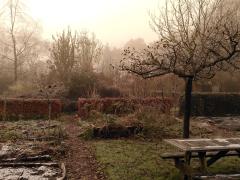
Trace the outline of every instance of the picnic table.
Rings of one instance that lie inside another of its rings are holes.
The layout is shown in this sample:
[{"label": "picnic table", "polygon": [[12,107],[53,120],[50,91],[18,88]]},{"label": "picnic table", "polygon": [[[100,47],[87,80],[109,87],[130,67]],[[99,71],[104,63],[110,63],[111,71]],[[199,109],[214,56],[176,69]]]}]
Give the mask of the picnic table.
[{"label": "picnic table", "polygon": [[214,163],[218,160],[223,157],[230,156],[239,156],[240,158],[240,138],[229,138],[225,139],[221,138],[217,138],[215,139],[170,139],[164,140],[165,142],[174,146],[181,150],[183,152],[171,154],[173,153],[166,153],[162,155],[163,160],[164,159],[174,159],[175,163],[175,166],[183,173],[184,177],[184,179],[192,179],[192,175],[191,158],[198,158],[200,163],[200,169],[201,173],[206,174],[206,168]]}]

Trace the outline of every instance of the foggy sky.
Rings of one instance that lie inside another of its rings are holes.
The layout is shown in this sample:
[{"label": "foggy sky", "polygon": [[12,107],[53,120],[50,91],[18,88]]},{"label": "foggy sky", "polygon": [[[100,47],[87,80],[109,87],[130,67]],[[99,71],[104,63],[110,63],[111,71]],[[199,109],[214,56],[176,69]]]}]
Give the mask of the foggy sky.
[{"label": "foggy sky", "polygon": [[144,38],[146,42],[150,42],[157,38],[157,35],[152,30],[149,25],[149,11],[154,12],[158,6],[161,0],[25,0],[26,3],[31,15],[40,22],[43,28],[43,34],[45,38],[51,38],[51,35],[57,32],[61,32],[63,28],[67,28],[69,25],[72,29],[83,30],[87,30],[96,34],[97,38],[104,43],[108,43],[113,46],[121,47],[125,42],[132,38]]}]

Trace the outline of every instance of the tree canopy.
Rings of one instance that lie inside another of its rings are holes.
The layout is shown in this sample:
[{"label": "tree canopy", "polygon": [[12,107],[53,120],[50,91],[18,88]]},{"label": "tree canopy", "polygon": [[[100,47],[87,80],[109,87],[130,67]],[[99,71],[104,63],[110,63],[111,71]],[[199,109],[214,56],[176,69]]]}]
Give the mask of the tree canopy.
[{"label": "tree canopy", "polygon": [[146,78],[150,78],[168,74],[174,74],[180,77],[185,78],[186,82],[185,91],[185,107],[183,129],[183,137],[188,138],[189,134],[191,106],[192,81],[206,78],[210,79],[214,77],[217,71],[226,71],[235,70],[240,68],[239,60],[240,50],[240,34],[239,27],[240,23],[238,15],[239,6],[229,6],[225,0],[165,0],[165,8],[160,9],[159,16],[151,15],[153,29],[158,33],[159,39],[143,50],[137,50],[133,48],[124,49],[124,57],[121,64],[121,69],[136,74]]},{"label": "tree canopy", "polygon": [[239,9],[231,6],[226,7],[223,0],[167,0],[165,6],[165,8],[160,10],[159,16],[151,14],[152,26],[159,36],[159,40],[150,45],[142,51],[138,51],[130,48],[124,50],[124,57],[122,63],[122,69],[141,75],[144,78],[149,78],[166,74],[172,73],[182,77],[192,77],[196,80],[204,78],[212,78],[218,70],[239,69],[239,61],[240,45],[239,47],[240,39],[239,22],[236,11]]}]

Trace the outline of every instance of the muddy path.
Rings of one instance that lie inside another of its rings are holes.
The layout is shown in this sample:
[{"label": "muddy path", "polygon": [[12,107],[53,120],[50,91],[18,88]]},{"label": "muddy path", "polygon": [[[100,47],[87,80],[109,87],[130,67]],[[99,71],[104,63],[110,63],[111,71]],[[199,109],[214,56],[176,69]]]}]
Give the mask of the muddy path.
[{"label": "muddy path", "polygon": [[80,132],[77,124],[77,120],[72,117],[68,117],[66,120],[66,124],[65,126],[68,137],[65,142],[68,150],[67,149],[67,154],[65,159],[67,174],[67,179],[78,180],[82,179],[85,180],[92,180],[99,179],[101,180],[106,179],[103,173],[104,172],[99,171],[99,166],[91,150],[87,144],[87,143],[80,139],[78,136]]}]

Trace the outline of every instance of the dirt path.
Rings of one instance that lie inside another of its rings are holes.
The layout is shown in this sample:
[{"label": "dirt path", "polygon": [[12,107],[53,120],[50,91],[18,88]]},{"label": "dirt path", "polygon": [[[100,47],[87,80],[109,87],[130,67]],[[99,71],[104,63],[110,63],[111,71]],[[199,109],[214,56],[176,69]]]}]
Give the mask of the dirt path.
[{"label": "dirt path", "polygon": [[105,179],[103,173],[98,171],[98,164],[93,154],[87,144],[78,137],[79,133],[79,129],[77,124],[77,120],[72,117],[73,118],[68,118],[67,122],[66,123],[66,130],[68,134],[68,137],[66,141],[66,145],[68,149],[68,153],[65,160],[66,164],[67,174],[67,179],[79,180],[83,179],[84,180],[90,180],[101,179],[99,180]]}]

